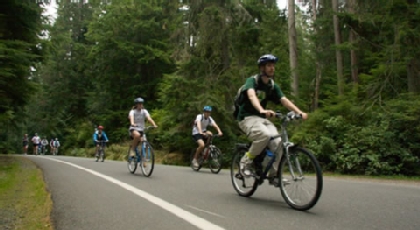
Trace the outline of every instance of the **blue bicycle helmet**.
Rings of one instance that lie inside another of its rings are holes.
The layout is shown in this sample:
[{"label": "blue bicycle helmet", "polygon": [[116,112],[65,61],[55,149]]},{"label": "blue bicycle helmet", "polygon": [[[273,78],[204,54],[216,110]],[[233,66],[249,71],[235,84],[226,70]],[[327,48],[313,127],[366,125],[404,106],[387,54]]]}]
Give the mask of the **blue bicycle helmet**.
[{"label": "blue bicycle helmet", "polygon": [[270,62],[275,63],[278,61],[278,58],[271,54],[266,54],[262,56],[258,59],[258,66],[264,65]]},{"label": "blue bicycle helmet", "polygon": [[140,98],[136,98],[134,101],[135,104],[142,103],[144,103],[144,99],[143,99],[139,97]]},{"label": "blue bicycle helmet", "polygon": [[207,112],[211,112],[212,110],[211,106],[204,106],[203,111]]}]

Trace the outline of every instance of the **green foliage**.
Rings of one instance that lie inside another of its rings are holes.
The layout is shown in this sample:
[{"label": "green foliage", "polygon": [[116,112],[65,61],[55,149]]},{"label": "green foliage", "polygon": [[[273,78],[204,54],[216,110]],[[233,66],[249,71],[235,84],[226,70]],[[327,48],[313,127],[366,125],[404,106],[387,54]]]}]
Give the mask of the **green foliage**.
[{"label": "green foliage", "polygon": [[372,110],[352,105],[345,101],[318,111],[311,115],[310,119],[302,125],[301,129],[293,136],[293,140],[302,143],[314,151],[326,170],[335,170],[342,173],[350,173],[370,175],[417,175],[419,171],[413,166],[419,162],[419,145],[413,140],[419,137],[419,119],[417,115],[419,111],[419,96],[409,95],[401,95],[401,97],[388,102],[386,106],[387,110],[381,112],[379,107]]}]

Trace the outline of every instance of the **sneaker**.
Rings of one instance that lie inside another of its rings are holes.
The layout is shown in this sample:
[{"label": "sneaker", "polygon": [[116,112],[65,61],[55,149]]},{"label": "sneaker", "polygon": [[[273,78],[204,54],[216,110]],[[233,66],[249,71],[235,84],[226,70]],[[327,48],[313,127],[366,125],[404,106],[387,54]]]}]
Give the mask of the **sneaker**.
[{"label": "sneaker", "polygon": [[243,175],[247,177],[249,177],[252,175],[251,168],[252,170],[253,160],[248,157],[247,154],[244,154],[240,161],[240,170]]},{"label": "sneaker", "polygon": [[193,167],[198,168],[199,167],[198,163],[196,159],[193,159],[192,162]]}]

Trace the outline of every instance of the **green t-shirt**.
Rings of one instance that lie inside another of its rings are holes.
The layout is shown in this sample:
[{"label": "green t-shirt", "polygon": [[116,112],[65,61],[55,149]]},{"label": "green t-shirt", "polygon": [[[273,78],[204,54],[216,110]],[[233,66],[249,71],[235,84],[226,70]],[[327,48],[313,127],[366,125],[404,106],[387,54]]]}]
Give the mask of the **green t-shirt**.
[{"label": "green t-shirt", "polygon": [[284,95],[280,88],[277,84],[274,84],[274,90],[270,84],[264,84],[260,78],[258,78],[258,86],[257,86],[253,77],[249,77],[246,81],[244,89],[241,96],[241,101],[237,118],[238,121],[242,121],[245,117],[253,115],[259,116],[265,118],[265,115],[256,110],[249,99],[247,95],[247,90],[253,88],[256,92],[256,94],[260,101],[261,106],[265,109],[269,100],[276,104],[280,104],[280,100]]}]

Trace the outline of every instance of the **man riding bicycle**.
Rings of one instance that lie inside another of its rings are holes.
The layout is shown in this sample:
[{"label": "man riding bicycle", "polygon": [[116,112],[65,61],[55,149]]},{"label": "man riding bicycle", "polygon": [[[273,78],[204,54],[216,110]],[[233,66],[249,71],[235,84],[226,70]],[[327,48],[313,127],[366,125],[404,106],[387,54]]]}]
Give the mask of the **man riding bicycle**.
[{"label": "man riding bicycle", "polygon": [[[274,116],[275,112],[271,110],[266,109],[267,102],[271,101],[277,104],[281,104],[290,110],[302,115],[302,119],[307,119],[308,115],[304,113],[288,99],[284,95],[278,85],[273,82],[274,76],[275,64],[279,59],[271,54],[267,54],[260,57],[257,62],[260,72],[255,80],[254,77],[247,78],[244,89],[241,93],[241,99],[239,103],[239,110],[237,118],[240,128],[252,142],[250,149],[245,153],[240,162],[240,170],[243,175],[247,177],[252,176],[251,170],[254,158],[260,154],[268,145],[269,149],[276,154],[276,161],[274,164],[274,169],[270,170],[268,177],[271,184],[279,184],[275,180],[279,164],[282,154],[282,148],[277,148],[281,143],[281,138],[274,139],[270,143],[270,137],[278,134],[277,129],[271,121],[266,118]],[[261,101],[256,94],[265,94],[265,99]]]},{"label": "man riding bicycle", "polygon": [[205,140],[207,143],[208,139],[208,136],[213,134],[211,132],[206,129],[210,125],[216,128],[218,132],[218,135],[221,136],[222,132],[216,123],[211,117],[210,115],[212,110],[211,106],[204,106],[203,110],[203,114],[198,114],[194,123],[194,125],[192,131],[192,135],[194,139],[197,143],[198,145],[196,152],[192,161],[193,166],[195,167],[199,167],[197,160],[197,157],[199,153],[203,151],[205,144]]},{"label": "man riding bicycle", "polygon": [[135,152],[134,149],[142,139],[143,134],[145,127],[145,122],[146,118],[154,127],[157,127],[155,122],[154,121],[151,117],[147,109],[145,109],[143,105],[144,103],[144,99],[140,98],[136,98],[134,101],[134,105],[128,116],[130,123],[129,131],[132,138],[133,138],[133,142],[131,146],[130,153],[130,157],[135,156]]},{"label": "man riding bicycle", "polygon": [[99,144],[102,144],[100,145],[105,146],[105,143],[99,143],[99,141],[103,141],[108,142],[108,139],[106,134],[103,130],[103,127],[101,126],[98,127],[98,132],[95,132],[93,135],[93,140],[96,146],[95,158],[96,157],[98,156]]}]

